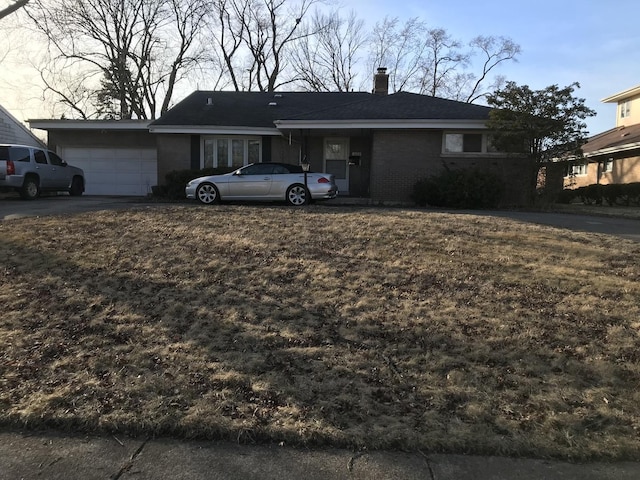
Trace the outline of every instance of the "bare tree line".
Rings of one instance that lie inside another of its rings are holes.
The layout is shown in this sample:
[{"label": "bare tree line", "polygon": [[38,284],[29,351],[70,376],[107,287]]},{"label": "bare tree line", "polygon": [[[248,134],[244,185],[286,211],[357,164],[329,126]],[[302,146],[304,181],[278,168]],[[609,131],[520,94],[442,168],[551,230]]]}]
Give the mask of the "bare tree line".
[{"label": "bare tree line", "polygon": [[335,91],[370,90],[372,72],[378,67],[388,68],[391,92],[404,90],[470,102],[475,101],[493,91],[505,81],[493,72],[503,62],[516,60],[521,48],[507,37],[478,36],[466,42],[453,38],[444,28],[433,28],[417,17],[404,21],[387,17],[379,21],[367,32],[364,21],[353,11],[330,10],[323,0],[32,0],[25,9],[33,27],[47,42],[47,58],[39,68],[46,90],[61,106],[67,116],[78,118],[156,118],[168,110],[174,101],[176,88],[185,81],[198,82],[208,89],[230,89],[238,91],[274,91],[278,90]]}]

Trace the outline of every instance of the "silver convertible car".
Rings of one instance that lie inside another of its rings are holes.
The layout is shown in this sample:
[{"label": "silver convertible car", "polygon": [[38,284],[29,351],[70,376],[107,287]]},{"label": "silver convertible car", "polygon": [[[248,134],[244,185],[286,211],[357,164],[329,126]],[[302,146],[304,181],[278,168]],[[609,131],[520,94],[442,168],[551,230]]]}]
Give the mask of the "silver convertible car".
[{"label": "silver convertible car", "polygon": [[223,200],[234,200],[285,201],[291,205],[298,206],[306,204],[311,200],[329,199],[337,197],[338,191],[333,174],[307,172],[306,178],[301,166],[281,163],[254,163],[246,166],[227,174],[201,177],[191,180],[185,189],[187,199],[196,199],[204,204],[212,204]]}]

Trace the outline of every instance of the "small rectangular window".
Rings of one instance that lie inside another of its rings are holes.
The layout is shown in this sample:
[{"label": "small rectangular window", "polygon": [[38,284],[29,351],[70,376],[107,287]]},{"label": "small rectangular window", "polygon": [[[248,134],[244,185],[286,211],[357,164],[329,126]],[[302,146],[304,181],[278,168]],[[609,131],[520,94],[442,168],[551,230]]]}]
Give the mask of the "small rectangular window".
[{"label": "small rectangular window", "polygon": [[241,167],[245,165],[244,158],[244,140],[238,140],[234,139],[232,142],[232,167]]},{"label": "small rectangular window", "polygon": [[204,168],[210,168],[214,167],[214,149],[215,141],[212,139],[204,139],[204,153],[203,151],[204,158]]},{"label": "small rectangular window", "polygon": [[483,153],[483,134],[469,133],[447,133],[445,136],[445,147],[444,149],[445,153]]},{"label": "small rectangular window", "polygon": [[631,114],[631,103],[630,101],[626,101],[621,103],[620,104],[620,117],[622,118],[626,118],[630,116]]},{"label": "small rectangular window", "polygon": [[229,158],[229,143],[228,139],[217,139],[217,163],[213,166],[220,167],[227,167],[230,165]]},{"label": "small rectangular window", "polygon": [[614,161],[611,157],[610,159],[608,159],[604,162],[603,171],[605,173],[609,173],[613,172],[613,165]]}]

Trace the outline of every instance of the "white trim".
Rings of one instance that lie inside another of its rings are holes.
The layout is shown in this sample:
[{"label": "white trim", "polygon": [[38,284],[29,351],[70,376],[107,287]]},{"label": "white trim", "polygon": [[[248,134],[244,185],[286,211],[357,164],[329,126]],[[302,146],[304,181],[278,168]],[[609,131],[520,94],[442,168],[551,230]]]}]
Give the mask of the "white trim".
[{"label": "white trim", "polygon": [[76,129],[85,130],[148,130],[148,127],[152,120],[57,120],[36,119],[32,120],[27,120],[31,128],[35,128],[43,130],[67,130]]},{"label": "white trim", "polygon": [[419,119],[387,120],[277,120],[274,122],[277,128],[282,129],[366,129],[370,128],[375,129],[486,129],[486,121],[482,120],[439,120]]},{"label": "white trim", "polygon": [[211,135],[227,135],[258,136],[281,136],[281,132],[274,128],[273,129],[237,126],[155,126],[151,125],[149,129],[150,133],[190,134]]},{"label": "white trim", "polygon": [[621,100],[636,96],[640,94],[640,85],[639,85],[615,94],[605,98],[600,101],[606,103],[613,103],[618,102]]},{"label": "white trim", "polygon": [[603,155],[626,151],[640,148],[640,142],[636,142],[632,143],[626,144],[619,146],[606,148],[590,152],[584,152],[582,156],[588,158]]}]

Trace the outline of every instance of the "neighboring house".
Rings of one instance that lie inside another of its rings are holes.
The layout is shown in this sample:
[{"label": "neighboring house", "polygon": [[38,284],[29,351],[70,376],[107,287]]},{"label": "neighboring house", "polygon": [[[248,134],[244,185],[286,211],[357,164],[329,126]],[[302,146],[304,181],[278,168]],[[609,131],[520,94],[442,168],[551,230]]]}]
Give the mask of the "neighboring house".
[{"label": "neighboring house", "polygon": [[[367,198],[376,203],[409,202],[412,189],[417,180],[442,172],[445,168],[491,170],[505,178],[508,203],[522,203],[527,198],[521,161],[492,151],[487,140],[486,122],[490,111],[488,107],[403,92],[388,95],[388,76],[383,68],[375,75],[373,93],[357,92],[246,92],[196,91],[146,127],[140,124],[135,138],[122,139],[123,122],[104,122],[34,121],[31,126],[49,130],[49,144],[70,161],[69,149],[79,149],[78,142],[86,142],[81,148],[94,148],[109,143],[111,151],[136,142],[138,147],[155,148],[157,164],[156,177],[161,184],[169,171],[209,167],[237,167],[254,162],[284,162],[297,164],[306,159],[314,170],[335,174],[340,194]],[[87,190],[91,193],[91,180],[87,174]],[[93,152],[88,149],[85,153],[88,163]]]},{"label": "neighboring house", "polygon": [[37,137],[18,120],[0,105],[0,143],[7,144],[18,144],[32,146],[45,147],[44,143]]},{"label": "neighboring house", "polygon": [[612,129],[591,137],[583,147],[584,159],[569,165],[565,173],[564,188],[575,188],[595,184],[623,184],[635,182],[640,182],[640,86],[632,88],[601,100],[606,103],[617,103],[617,116],[616,127]]}]

